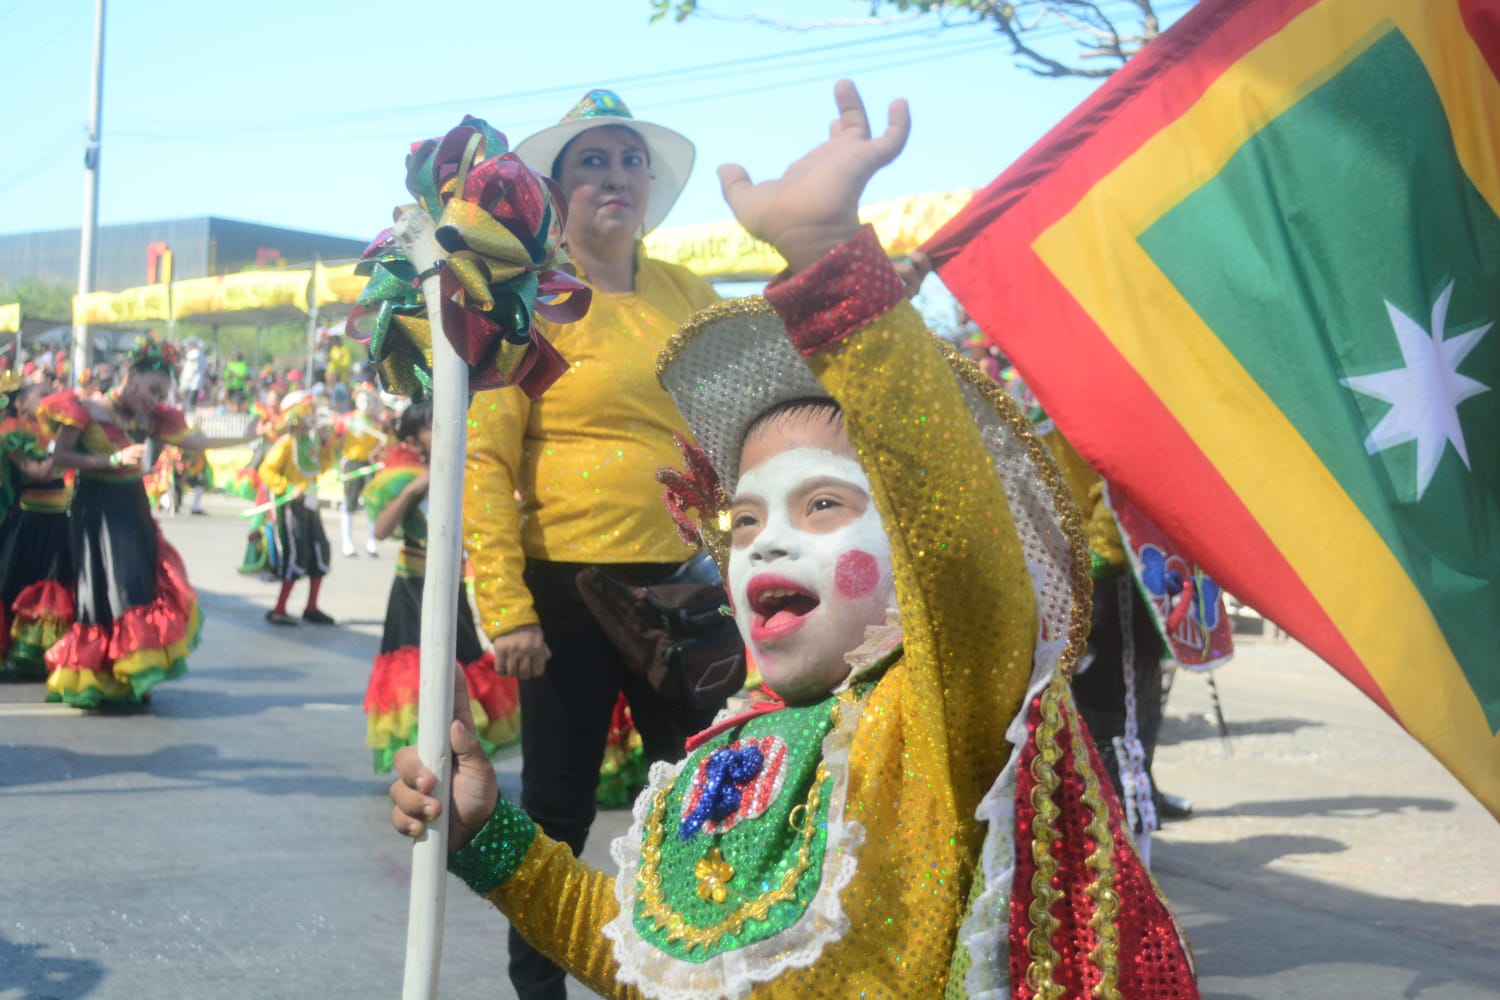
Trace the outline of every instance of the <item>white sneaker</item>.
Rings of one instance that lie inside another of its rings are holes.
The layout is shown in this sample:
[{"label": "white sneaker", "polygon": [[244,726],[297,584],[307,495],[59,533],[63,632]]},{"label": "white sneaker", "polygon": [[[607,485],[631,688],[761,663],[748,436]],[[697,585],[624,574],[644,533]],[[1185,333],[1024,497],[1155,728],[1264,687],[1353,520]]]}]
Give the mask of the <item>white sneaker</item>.
[{"label": "white sneaker", "polygon": [[342,547],[342,555],[346,557],[355,557],[357,554],[355,547],[351,544],[345,542]]},{"label": "white sneaker", "polygon": [[367,555],[373,558],[378,558],[378,544],[373,540],[367,541],[366,550]]}]

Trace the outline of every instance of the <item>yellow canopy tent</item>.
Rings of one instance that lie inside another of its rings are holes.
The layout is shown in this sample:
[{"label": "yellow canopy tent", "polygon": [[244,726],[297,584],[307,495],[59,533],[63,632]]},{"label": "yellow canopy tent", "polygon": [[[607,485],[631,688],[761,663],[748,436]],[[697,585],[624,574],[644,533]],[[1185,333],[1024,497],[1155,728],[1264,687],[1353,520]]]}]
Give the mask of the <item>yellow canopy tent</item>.
[{"label": "yellow canopy tent", "polygon": [[[720,281],[745,281],[768,280],[786,267],[782,258],[768,245],[751,237],[737,222],[730,221],[662,229],[648,235],[645,242],[648,253],[654,258],[683,265],[706,279]],[[861,213],[861,219],[873,226],[887,252],[897,258],[914,250],[971,199],[973,191],[966,189],[943,193],[918,195],[868,205]]]},{"label": "yellow canopy tent", "polygon": [[322,313],[343,314],[356,298],[365,281],[353,274],[354,264],[330,266],[318,265],[305,269],[269,269],[174,281],[111,292],[97,292],[73,298],[73,322],[100,325],[182,321],[218,325],[261,325],[306,319],[315,305]]},{"label": "yellow canopy tent", "polygon": [[[309,322],[309,341],[314,323],[345,315],[363,287],[365,279],[354,275],[354,264],[328,266],[317,264],[307,269],[269,269],[182,280],[112,292],[99,292],[73,298],[74,322],[95,326],[188,322],[213,325],[263,325],[303,321]],[[250,448],[219,449],[208,456],[217,482],[228,482],[250,457]],[[335,484],[331,475],[325,485],[333,495]]]},{"label": "yellow canopy tent", "polygon": [[[305,319],[315,306],[323,316],[344,314],[357,298],[366,280],[355,275],[353,263],[300,269],[265,269],[78,296],[73,299],[74,322],[97,325],[182,321],[220,325],[256,325]],[[657,230],[646,238],[646,248],[653,257],[682,265],[711,280],[767,280],[783,269],[786,264],[771,247],[750,237],[737,223],[732,220]],[[974,192],[965,189],[942,193],[918,195],[872,204],[860,213],[863,220],[872,225],[891,256],[909,254],[968,202]]]}]

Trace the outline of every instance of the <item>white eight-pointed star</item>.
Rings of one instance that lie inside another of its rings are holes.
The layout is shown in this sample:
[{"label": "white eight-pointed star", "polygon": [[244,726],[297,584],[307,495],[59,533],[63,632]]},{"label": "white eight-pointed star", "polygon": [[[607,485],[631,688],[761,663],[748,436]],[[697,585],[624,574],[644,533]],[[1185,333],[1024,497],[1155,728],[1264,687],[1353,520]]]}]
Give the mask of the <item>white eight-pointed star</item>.
[{"label": "white eight-pointed star", "polygon": [[1431,314],[1431,333],[1389,302],[1385,303],[1405,365],[1394,370],[1340,379],[1341,384],[1357,392],[1393,404],[1364,440],[1367,453],[1373,454],[1413,440],[1417,447],[1417,471],[1416,494],[1419,501],[1432,481],[1447,444],[1451,443],[1466,467],[1470,465],[1457,405],[1492,388],[1457,372],[1459,365],[1493,326],[1492,322],[1446,339],[1443,330],[1454,285],[1451,281],[1434,302]]}]

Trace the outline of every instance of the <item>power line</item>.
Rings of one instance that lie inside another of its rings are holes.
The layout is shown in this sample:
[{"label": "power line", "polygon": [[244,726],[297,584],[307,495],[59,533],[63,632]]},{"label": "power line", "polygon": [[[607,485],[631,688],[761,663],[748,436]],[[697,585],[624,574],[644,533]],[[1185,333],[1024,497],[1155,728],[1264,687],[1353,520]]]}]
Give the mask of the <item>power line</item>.
[{"label": "power line", "polygon": [[0,83],[4,83],[17,75],[36,58],[57,41],[80,21],[92,12],[86,6],[44,42],[37,46],[30,49],[30,53],[19,62],[12,65],[9,72],[0,77]]},{"label": "power line", "polygon": [[77,141],[78,135],[74,129],[68,128],[33,152],[33,155],[10,173],[0,178],[0,190],[4,190],[25,179],[38,170],[49,165],[66,151],[67,147]]},{"label": "power line", "polygon": [[[991,39],[971,40],[894,59],[888,58],[893,53],[867,53],[866,56],[885,61],[842,66],[851,74],[872,73],[942,59],[956,58],[995,49]],[[268,145],[327,145],[351,142],[382,141],[411,141],[411,134],[388,127],[378,133],[261,136],[255,142]],[[217,145],[243,142],[240,132],[230,136],[214,134],[196,136],[117,130],[112,134],[117,141],[146,141],[173,144],[200,144]],[[673,107],[704,102],[743,93],[747,84],[741,82],[731,89],[695,92],[687,96],[655,102],[652,107]],[[829,80],[829,70],[824,68],[810,74],[794,77],[782,77],[754,85],[758,93]],[[551,124],[556,118],[550,117],[504,121],[504,131],[516,135]]]},{"label": "power line", "polygon": [[[239,123],[235,130],[239,135],[254,134],[260,125],[273,129],[315,127],[450,109],[458,107],[575,95],[600,84],[596,76],[585,80],[504,93],[443,100],[418,104],[323,113]],[[900,41],[920,37],[932,38],[961,25],[942,28],[927,28],[835,42],[788,51],[776,52],[609,78],[610,87],[621,87],[637,83],[656,86],[682,82],[683,78],[698,75],[721,76],[738,67],[762,65],[814,55]],[[169,122],[148,122],[136,127],[148,129],[174,126]]]}]

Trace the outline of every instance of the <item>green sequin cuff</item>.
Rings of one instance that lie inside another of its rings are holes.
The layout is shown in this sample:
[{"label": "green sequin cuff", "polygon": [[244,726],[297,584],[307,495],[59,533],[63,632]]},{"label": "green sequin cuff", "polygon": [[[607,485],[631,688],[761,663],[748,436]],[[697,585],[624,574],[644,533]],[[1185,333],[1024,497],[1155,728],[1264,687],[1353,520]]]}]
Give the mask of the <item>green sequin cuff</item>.
[{"label": "green sequin cuff", "polygon": [[525,857],[537,833],[536,825],[527,814],[501,796],[495,811],[480,832],[463,848],[449,857],[447,869],[480,895],[487,895],[512,875]]}]

